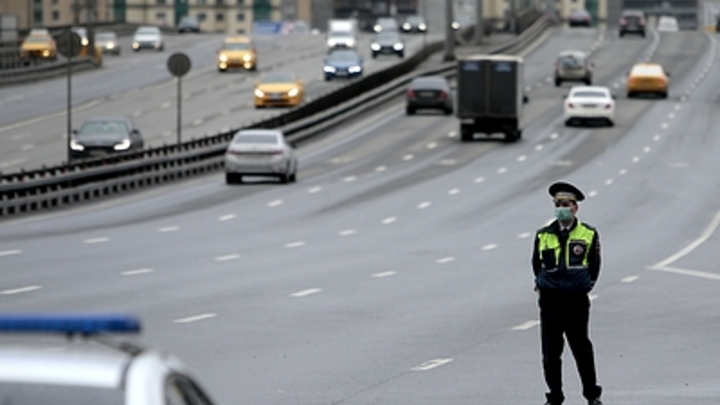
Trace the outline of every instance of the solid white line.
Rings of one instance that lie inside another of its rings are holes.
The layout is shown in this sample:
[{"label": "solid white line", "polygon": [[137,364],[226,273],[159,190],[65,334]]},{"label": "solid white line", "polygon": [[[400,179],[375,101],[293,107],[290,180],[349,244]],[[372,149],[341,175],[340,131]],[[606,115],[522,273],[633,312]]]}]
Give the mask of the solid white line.
[{"label": "solid white line", "polygon": [[17,255],[22,254],[22,251],[20,250],[10,250],[6,251],[0,251],[0,257],[3,256]]},{"label": "solid white line", "polygon": [[541,323],[537,320],[531,320],[519,325],[512,327],[512,330],[527,330],[536,326],[540,324]]},{"label": "solid white line", "polygon": [[5,295],[9,295],[22,293],[26,292],[35,291],[41,289],[41,287],[39,286],[27,286],[29,287],[17,288],[19,289],[5,290],[0,293],[0,294]]},{"label": "solid white line", "polygon": [[449,363],[454,360],[451,358],[441,358],[437,359],[434,359],[421,364],[422,365],[416,366],[411,368],[412,371],[427,371],[441,366]]},{"label": "solid white line", "polygon": [[131,270],[122,272],[121,275],[126,276],[132,276],[142,274],[146,274],[154,271],[150,268],[142,268],[144,269]]},{"label": "solid white line", "polygon": [[323,290],[319,288],[312,288],[310,289],[304,290],[294,293],[293,293],[289,296],[296,298],[303,297],[314,294],[319,293]]},{"label": "solid white line", "polygon": [[599,297],[598,295],[593,294],[589,294],[589,297],[590,301],[593,301]]},{"label": "solid white line", "polygon": [[382,278],[391,276],[396,275],[396,272],[392,271],[388,271],[386,272],[382,272],[373,274],[372,277],[375,278]]},{"label": "solid white line", "polygon": [[688,254],[710,238],[720,224],[720,210],[703,232],[697,239],[675,254],[651,267],[656,269],[663,268],[667,266]]},{"label": "solid white line", "polygon": [[2,169],[18,165],[25,163],[28,160],[24,158],[18,158],[13,160],[4,162],[0,162],[0,169]]},{"label": "solid white line", "polygon": [[178,319],[173,321],[175,323],[189,323],[207,319],[213,318],[217,316],[217,314],[213,313],[205,313],[207,314],[196,315],[198,316],[193,316],[185,318]]},{"label": "solid white line", "polygon": [[720,274],[711,273],[702,271],[688,269],[684,269],[662,266],[664,267],[648,267],[652,270],[678,274],[714,280],[720,280]]},{"label": "solid white line", "polygon": [[[8,130],[17,128],[23,126],[43,121],[49,119],[60,117],[63,117],[68,113],[65,111],[56,113],[43,116],[31,119],[2,127],[0,127],[0,132],[4,132]],[[100,103],[103,100],[96,100],[86,103],[86,104],[72,109],[72,112],[77,112],[94,106]]]},{"label": "solid white line", "polygon": [[89,244],[104,243],[109,241],[109,238],[105,237],[100,237],[98,238],[86,239],[84,242],[84,243]]},{"label": "solid white line", "polygon": [[626,277],[621,280],[622,283],[631,283],[639,279],[639,276],[635,275],[636,276],[630,276]]}]

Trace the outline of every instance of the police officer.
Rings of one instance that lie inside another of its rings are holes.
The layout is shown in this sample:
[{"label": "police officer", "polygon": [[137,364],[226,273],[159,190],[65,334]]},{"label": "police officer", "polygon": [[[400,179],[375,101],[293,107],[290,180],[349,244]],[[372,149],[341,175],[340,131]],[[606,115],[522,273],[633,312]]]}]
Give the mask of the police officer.
[{"label": "police officer", "polygon": [[582,393],[590,405],[602,405],[600,398],[603,389],[597,384],[593,347],[588,332],[590,305],[588,293],[594,286],[599,274],[601,262],[599,235],[596,229],[580,221],[576,216],[579,202],[584,200],[585,196],[577,187],[565,182],[557,182],[548,187],[555,206],[555,221],[537,231],[534,242],[532,265],[539,297],[542,361],[545,380],[549,390],[546,394],[546,405],[561,405],[565,399],[562,387],[562,368],[561,357],[566,339],[574,357],[583,387]]}]

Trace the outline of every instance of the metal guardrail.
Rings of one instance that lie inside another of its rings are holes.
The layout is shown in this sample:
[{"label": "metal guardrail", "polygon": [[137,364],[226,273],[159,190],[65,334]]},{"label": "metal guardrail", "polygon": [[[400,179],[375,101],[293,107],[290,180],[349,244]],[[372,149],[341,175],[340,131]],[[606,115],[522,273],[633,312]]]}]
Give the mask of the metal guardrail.
[{"label": "metal guardrail", "polygon": [[[350,113],[356,113],[359,108],[370,108],[400,94],[412,78],[417,75],[438,74],[451,75],[455,67],[455,62],[447,62],[438,68],[421,72],[412,72],[427,56],[442,49],[442,40],[430,44],[407,60],[390,68],[375,73],[319,97],[286,113],[240,128],[180,144],[54,167],[1,175],[0,180],[0,217],[4,217],[72,204],[222,169],[224,162],[224,153],[228,143],[237,129],[256,128],[282,128],[289,140],[298,141],[304,140],[338,123]],[[510,53],[525,47],[547,28],[556,23],[550,17],[542,16],[522,34],[504,44],[489,49],[486,53]]]}]

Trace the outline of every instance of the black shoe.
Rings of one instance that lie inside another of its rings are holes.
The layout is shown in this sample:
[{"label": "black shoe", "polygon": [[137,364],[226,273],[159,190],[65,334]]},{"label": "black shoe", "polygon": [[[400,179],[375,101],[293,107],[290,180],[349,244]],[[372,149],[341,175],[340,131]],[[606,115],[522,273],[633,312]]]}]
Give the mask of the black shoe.
[{"label": "black shoe", "polygon": [[590,400],[588,401],[588,405],[603,405],[602,401],[598,398],[594,398],[596,399]]}]

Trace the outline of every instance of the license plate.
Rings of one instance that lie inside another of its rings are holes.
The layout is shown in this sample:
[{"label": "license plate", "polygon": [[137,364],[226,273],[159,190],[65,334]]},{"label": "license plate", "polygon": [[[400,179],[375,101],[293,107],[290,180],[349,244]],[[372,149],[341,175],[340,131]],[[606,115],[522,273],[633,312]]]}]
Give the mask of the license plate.
[{"label": "license plate", "polygon": [[434,97],[434,93],[432,92],[421,92],[420,91],[419,96],[425,98],[429,98]]},{"label": "license plate", "polygon": [[582,107],[587,108],[596,108],[597,106],[597,104],[582,104]]},{"label": "license plate", "polygon": [[278,100],[282,99],[282,95],[280,94],[272,94],[271,97],[272,100]]},{"label": "license plate", "polygon": [[347,72],[345,71],[337,71],[336,74],[338,76],[343,76],[347,75]]}]

